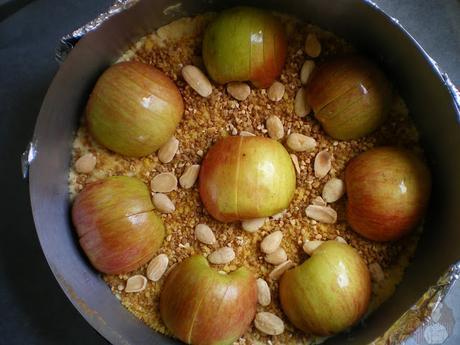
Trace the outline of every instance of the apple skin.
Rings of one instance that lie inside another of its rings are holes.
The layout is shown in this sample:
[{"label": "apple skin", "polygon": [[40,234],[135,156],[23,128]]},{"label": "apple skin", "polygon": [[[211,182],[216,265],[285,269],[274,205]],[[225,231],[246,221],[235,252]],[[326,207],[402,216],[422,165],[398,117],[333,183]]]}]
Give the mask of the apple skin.
[{"label": "apple skin", "polygon": [[165,232],[163,222],[154,212],[148,188],[143,182],[134,177],[116,176],[97,181],[88,185],[77,195],[72,208],[72,220],[79,238],[80,244],[93,266],[101,272],[109,274],[120,274],[135,270],[150,260],[162,244]]},{"label": "apple skin", "polygon": [[157,150],[170,139],[183,115],[184,106],[181,94],[175,84],[162,72],[152,66],[139,62],[131,61],[118,63],[108,68],[99,78],[89,98],[86,109],[87,122],[90,133],[100,144],[113,151],[126,156],[139,157],[147,155]]},{"label": "apple skin", "polygon": [[177,265],[168,275],[163,286],[160,298],[160,312],[162,320],[175,337],[186,343],[197,345],[231,344],[239,338],[249,327],[256,313],[257,295],[257,289],[255,277],[249,270],[243,267],[226,275],[219,273],[211,268],[205,258],[199,254],[186,259]]},{"label": "apple skin", "polygon": [[295,326],[305,332],[309,332],[319,336],[326,336],[338,333],[352,326],[364,315],[368,308],[371,295],[371,278],[366,264],[356,251],[349,245],[335,241],[327,241],[314,251],[311,257],[302,264],[284,274],[280,282],[279,296],[283,311]]},{"label": "apple skin", "polygon": [[348,164],[345,171],[345,180],[348,198],[347,211],[347,221],[352,228],[366,238],[376,241],[387,241],[396,240],[410,232],[420,222],[429,201],[431,186],[431,176],[428,167],[416,156],[407,150],[395,147],[378,147],[365,152],[352,159]]},{"label": "apple skin", "polygon": [[221,12],[215,20],[211,22],[205,31],[202,48],[203,61],[211,78],[218,83],[223,84],[233,81],[251,81],[257,88],[265,88],[271,85],[281,73],[286,59],[287,43],[284,27],[276,17],[264,10],[248,7],[236,7]]},{"label": "apple skin", "polygon": [[368,135],[378,128],[386,119],[391,105],[392,97],[391,85],[378,67],[368,60],[362,57],[353,55],[333,58],[323,63],[314,70],[307,86],[307,100],[314,112],[315,117],[321,124],[326,133],[335,139],[344,140],[356,139]]},{"label": "apple skin", "polygon": [[221,139],[210,148],[202,163],[199,179],[199,190],[202,201],[208,212],[216,219],[223,222],[227,222],[271,216],[287,208],[294,195],[296,180],[295,170],[289,155],[285,148],[278,142],[272,139],[254,136],[249,137],[239,136],[234,136]]}]

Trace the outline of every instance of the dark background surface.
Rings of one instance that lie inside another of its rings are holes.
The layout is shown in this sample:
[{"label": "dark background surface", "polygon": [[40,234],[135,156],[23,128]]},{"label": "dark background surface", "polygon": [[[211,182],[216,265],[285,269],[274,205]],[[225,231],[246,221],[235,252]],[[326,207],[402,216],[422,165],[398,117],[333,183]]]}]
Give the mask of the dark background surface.
[{"label": "dark background surface", "polygon": [[[60,289],[45,261],[36,236],[30,209],[27,182],[22,180],[20,170],[20,156],[32,136],[34,125],[42,100],[59,66],[54,59],[54,50],[60,37],[93,18],[111,4],[112,0],[16,0],[0,0],[0,173],[2,184],[1,192],[0,255],[0,345],[33,344],[107,344],[76,311]],[[451,77],[455,84],[460,85],[460,0],[377,0],[377,4],[389,14],[397,18]],[[460,344],[460,283],[448,297],[458,305],[456,331],[446,344]]]}]

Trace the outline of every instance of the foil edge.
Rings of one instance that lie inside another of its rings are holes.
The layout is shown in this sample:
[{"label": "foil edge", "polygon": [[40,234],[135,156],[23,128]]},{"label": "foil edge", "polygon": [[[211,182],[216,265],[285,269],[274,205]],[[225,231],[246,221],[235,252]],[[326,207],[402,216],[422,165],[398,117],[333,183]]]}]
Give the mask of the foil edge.
[{"label": "foil edge", "polygon": [[80,39],[88,33],[96,29],[110,18],[115,15],[129,8],[138,2],[140,0],[116,0],[114,4],[105,12],[101,13],[94,19],[86,24],[75,30],[71,33],[66,35],[61,38],[55,50],[55,58],[59,63],[63,63],[70,52],[73,49]]}]

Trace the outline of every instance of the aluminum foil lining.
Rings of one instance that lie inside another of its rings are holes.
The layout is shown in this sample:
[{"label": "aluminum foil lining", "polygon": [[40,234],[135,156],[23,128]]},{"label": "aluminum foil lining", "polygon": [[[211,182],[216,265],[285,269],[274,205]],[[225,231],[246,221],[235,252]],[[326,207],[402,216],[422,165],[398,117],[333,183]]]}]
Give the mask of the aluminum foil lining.
[{"label": "aluminum foil lining", "polygon": [[75,45],[84,35],[96,29],[103,23],[114,15],[123,11],[129,8],[133,5],[139,1],[137,0],[116,0],[114,4],[105,12],[100,14],[93,20],[69,34],[65,35],[59,42],[55,52],[55,56],[58,62],[62,63]]},{"label": "aluminum foil lining", "polygon": [[[449,305],[448,294],[457,281],[460,285],[460,261],[450,267],[434,286],[430,287],[414,306],[404,313],[387,331],[384,335],[375,340],[372,344],[376,345],[385,344],[441,344],[452,334],[455,323],[455,318],[452,311],[456,306]],[[117,0],[106,12],[102,13],[93,20],[69,34],[61,38],[56,49],[56,59],[62,63],[75,45],[86,34],[94,30],[111,17],[129,8],[140,0]],[[446,86],[450,92],[460,120],[460,93],[448,76],[430,56],[425,52],[433,66],[442,78]],[[23,177],[27,177],[29,166],[36,154],[35,144],[31,142],[21,158]],[[388,16],[392,22],[409,35],[396,18]],[[383,12],[374,2],[367,0],[365,1],[379,11]],[[170,8],[171,12],[177,8]]]}]

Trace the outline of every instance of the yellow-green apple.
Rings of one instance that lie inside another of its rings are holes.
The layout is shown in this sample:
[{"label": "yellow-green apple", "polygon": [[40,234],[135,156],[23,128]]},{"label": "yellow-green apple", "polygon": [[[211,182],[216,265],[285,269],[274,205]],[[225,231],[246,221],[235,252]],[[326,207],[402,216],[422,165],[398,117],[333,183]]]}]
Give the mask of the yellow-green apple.
[{"label": "yellow-green apple", "polygon": [[328,336],[342,331],[354,325],[367,312],[371,294],[371,281],[369,272],[366,264],[356,251],[349,245],[335,241],[327,241],[321,245],[313,252],[312,256],[303,263],[295,268],[284,273],[281,280],[279,294],[283,311],[294,325],[303,331],[322,336]]},{"label": "yellow-green apple", "polygon": [[72,208],[72,219],[78,235],[80,244],[93,266],[102,273],[117,274],[129,272],[138,268],[151,259],[163,241],[165,230],[162,220],[153,212],[153,206],[148,188],[143,182],[134,177],[116,176],[97,181],[88,185],[77,195]]},{"label": "yellow-green apple", "polygon": [[404,149],[395,147],[378,147],[370,150],[353,158],[348,164],[345,171],[345,180],[348,198],[347,211],[347,220],[351,227],[366,238],[377,241],[384,241],[395,240],[410,232],[420,222],[429,200],[431,185],[431,179],[429,170],[425,163],[413,153]]},{"label": "yellow-green apple", "polygon": [[202,163],[199,179],[199,190],[202,201],[208,212],[217,220],[225,222],[271,216],[287,208],[294,195],[296,180],[294,168],[288,152],[278,141],[262,137],[252,136],[234,136],[221,139],[210,148]]},{"label": "yellow-green apple", "polygon": [[244,334],[255,316],[257,300],[257,287],[255,278],[249,270],[242,267],[228,274],[221,274],[211,268],[205,258],[199,254],[188,258],[177,265],[168,275],[162,288],[160,299],[160,312],[162,320],[173,335],[185,343],[197,345],[218,345],[231,344]]},{"label": "yellow-green apple", "polygon": [[118,63],[108,68],[99,78],[89,98],[86,110],[86,114],[89,131],[96,140],[104,146],[111,150],[126,156],[138,157],[147,155],[158,149],[170,139],[183,115],[184,107],[181,95],[175,84],[162,72],[152,66],[139,62],[132,61]]},{"label": "yellow-green apple", "polygon": [[287,46],[285,31],[281,22],[269,12],[259,9],[248,7],[237,7],[223,11],[209,25],[205,30],[202,48],[203,61],[210,76],[214,81],[222,84],[233,81],[251,81],[256,87],[265,88],[270,86],[281,73],[285,62]]},{"label": "yellow-green apple", "polygon": [[345,140],[356,139],[369,134],[378,128],[386,119],[392,99],[392,92],[390,84],[376,65],[363,57],[349,56],[333,58],[323,63],[315,69],[307,85],[307,100],[314,112],[315,117],[321,124],[326,133],[336,139]]}]

